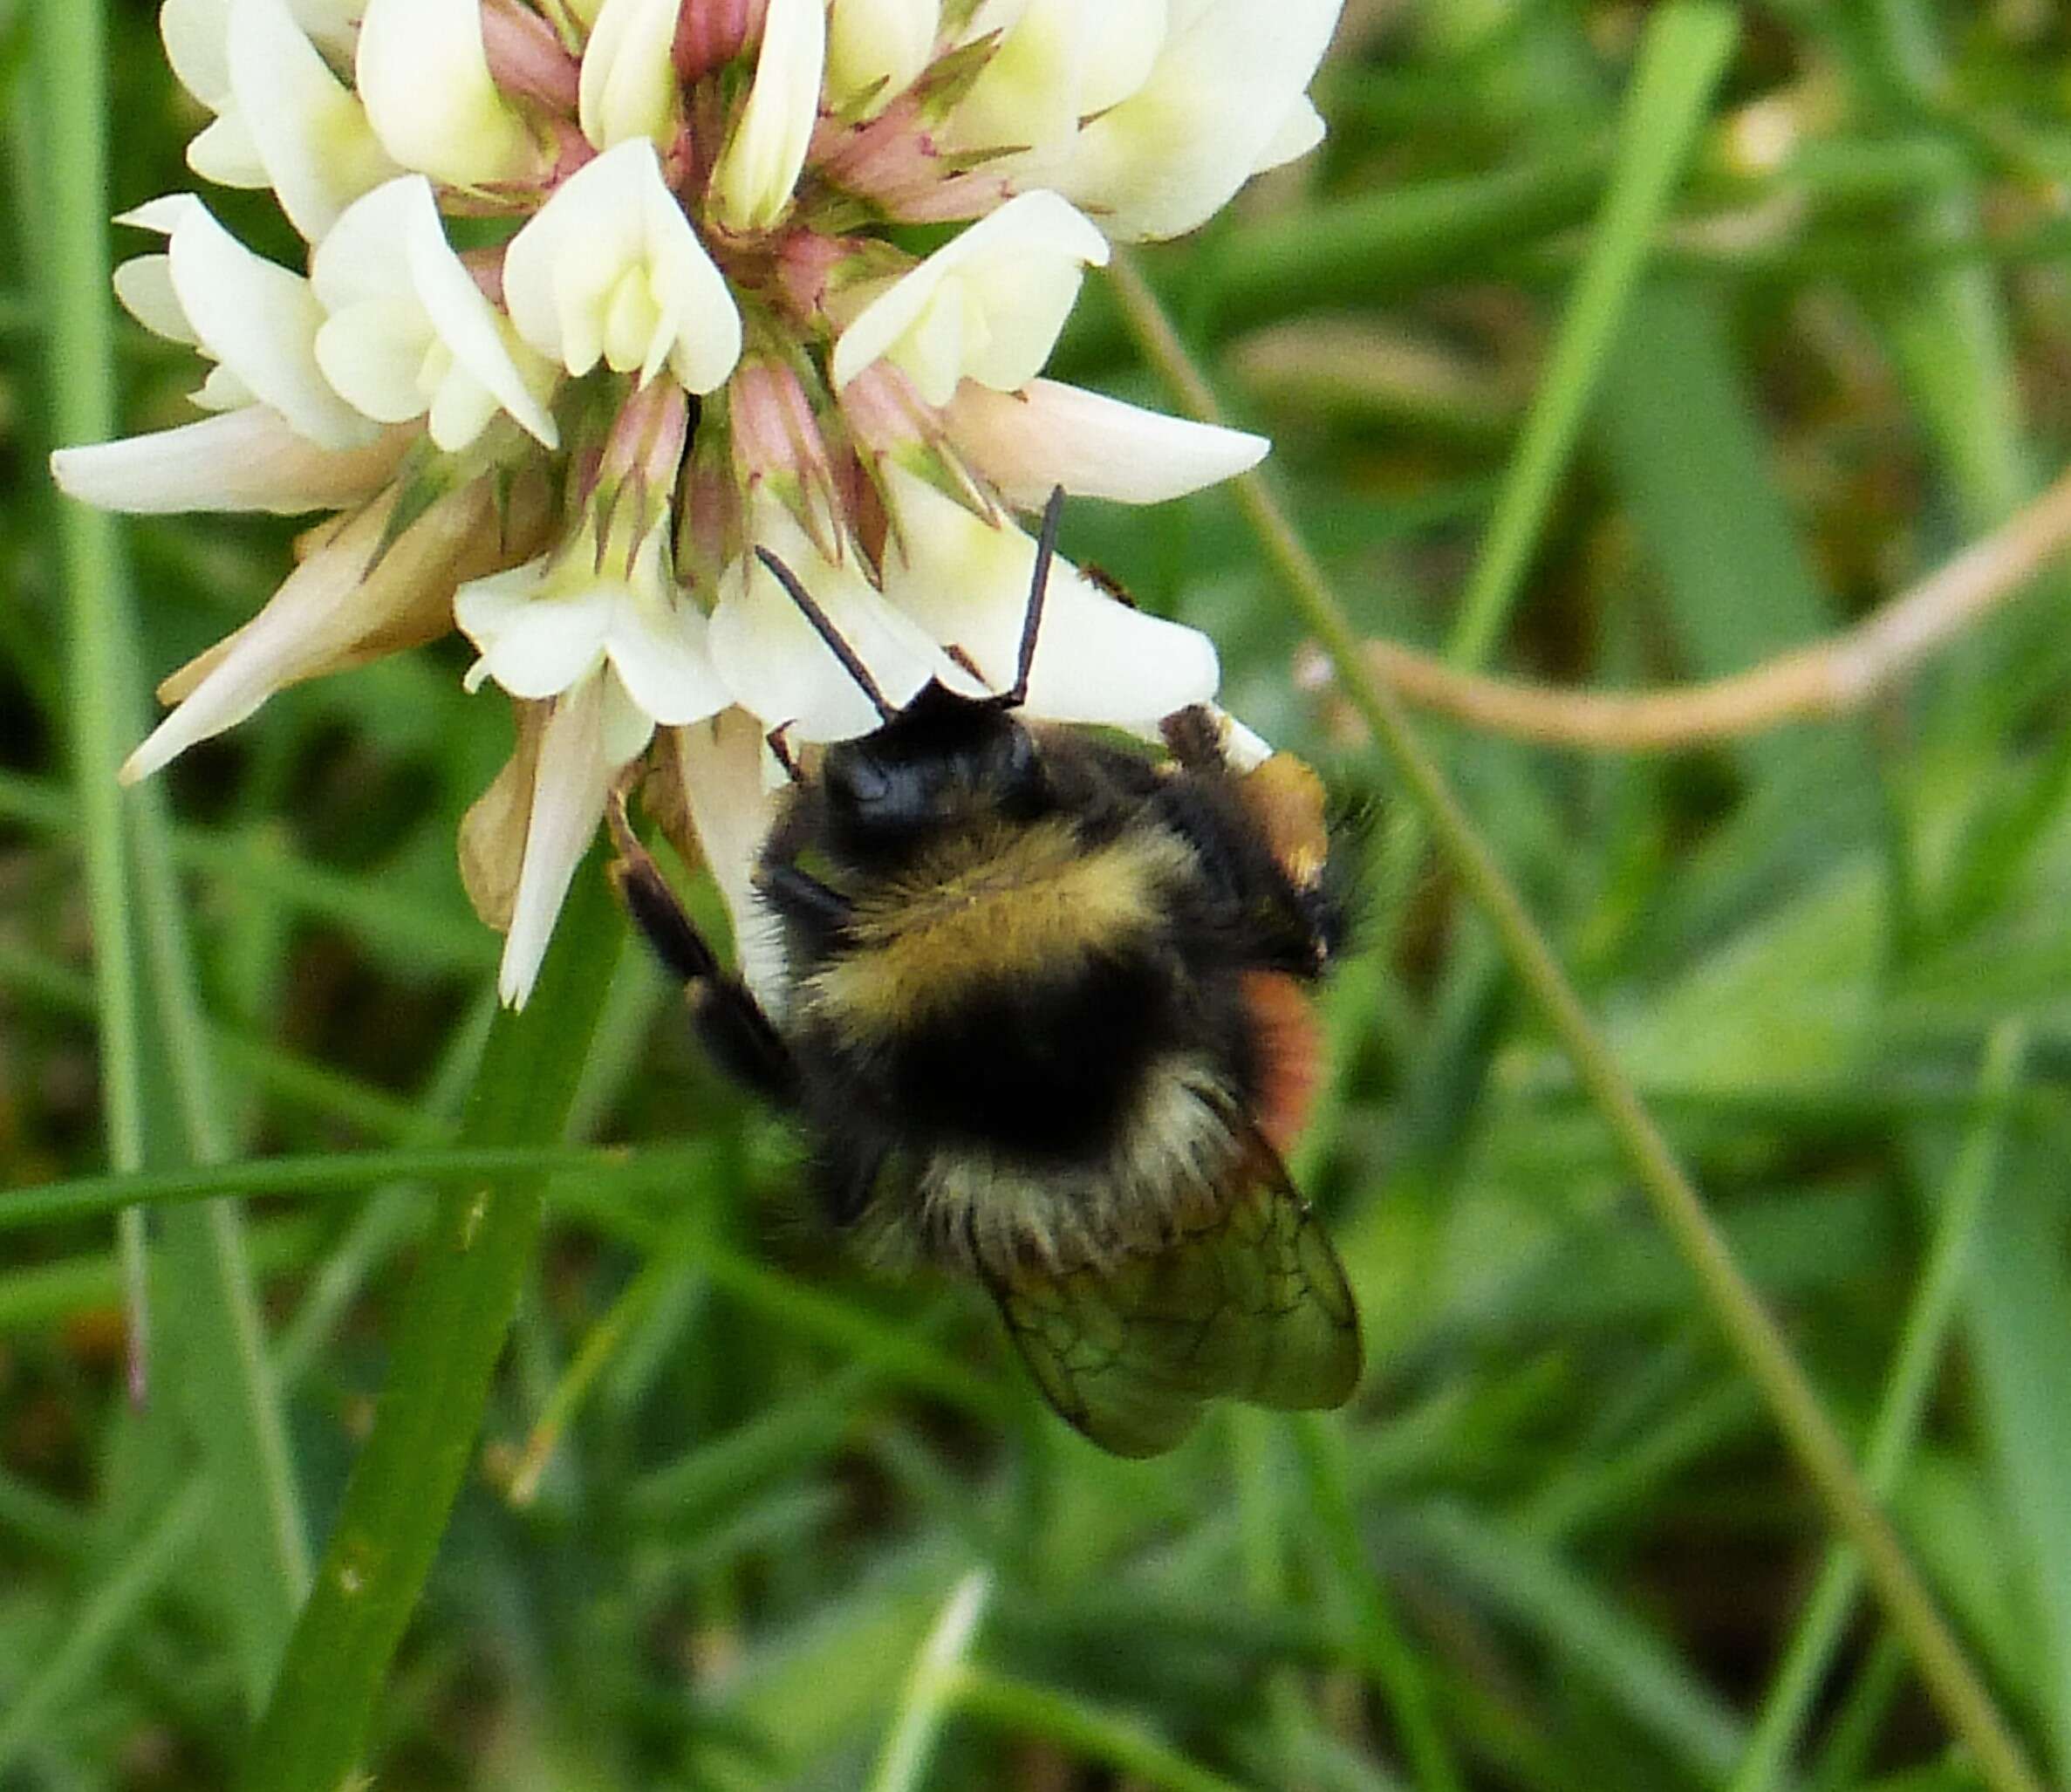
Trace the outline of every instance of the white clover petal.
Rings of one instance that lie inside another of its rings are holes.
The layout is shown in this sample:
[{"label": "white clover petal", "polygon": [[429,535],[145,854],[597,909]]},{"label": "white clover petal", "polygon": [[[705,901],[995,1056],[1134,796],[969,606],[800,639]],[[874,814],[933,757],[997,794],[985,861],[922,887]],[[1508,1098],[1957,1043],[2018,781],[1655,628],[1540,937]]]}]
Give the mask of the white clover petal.
[{"label": "white clover petal", "polygon": [[726,228],[742,232],[769,229],[789,207],[817,120],[826,46],[827,22],[824,0],[769,0],[755,76],[748,99],[714,168],[711,189],[714,215]]},{"label": "white clover petal", "polygon": [[937,405],[948,403],[961,376],[1001,390],[1015,390],[1034,377],[1046,360],[1079,289],[1084,264],[1104,265],[1109,251],[1105,238],[1086,218],[1053,192],[1037,191],[1019,195],[967,229],[882,291],[851,321],[836,342],[830,371],[837,391],[878,359],[889,359],[908,373],[924,399]]},{"label": "white clover petal", "polygon": [[[606,627],[605,651],[628,694],[642,711],[657,722],[677,726],[704,720],[729,705],[731,695],[714,667],[707,648],[707,619],[680,592],[669,588],[660,577],[644,577],[637,564],[633,577],[613,606]],[[642,549],[642,559],[653,553],[658,571],[661,530],[652,530]]]},{"label": "white clover petal", "polygon": [[232,0],[229,19],[228,65],[237,118],[256,150],[268,178],[290,220],[307,241],[320,238],[351,202],[399,171],[380,147],[359,98],[335,75],[283,0]]},{"label": "white clover petal", "polygon": [[219,112],[231,100],[227,39],[229,0],[165,0],[160,10],[159,28],[167,58],[178,79],[192,96],[212,111]]},{"label": "white clover petal", "polygon": [[1067,384],[1038,379],[1018,393],[1001,393],[967,380],[960,386],[943,414],[950,441],[961,458],[1015,509],[1039,510],[1059,484],[1070,494],[1143,504],[1165,502],[1247,470],[1262,458],[1270,445],[1262,436],[1172,417]]},{"label": "white clover petal", "polygon": [[[750,555],[728,570],[708,633],[712,659],[735,700],[770,728],[784,727],[801,742],[849,738],[876,728],[881,719],[873,705],[774,577]],[[755,507],[753,540],[777,556],[805,585],[832,626],[872,675],[887,703],[902,706],[933,676],[957,682],[957,671],[923,632],[891,608],[859,571],[853,555],[839,566],[825,560],[780,504],[763,498]]]},{"label": "white clover petal", "polygon": [[1077,101],[1082,118],[1103,112],[1135,92],[1149,78],[1169,31],[1169,15],[1166,0],[1111,0],[1104,5],[1089,6]]},{"label": "white clover petal", "polygon": [[741,975],[765,1007],[777,1012],[783,1002],[785,955],[781,925],[755,886],[755,871],[776,817],[776,803],[762,774],[769,756],[763,724],[749,712],[738,707],[726,709],[707,722],[673,730],[667,742],[676,755],[678,775],[701,853],[727,906],[733,927],[735,958]]},{"label": "white clover petal", "polygon": [[200,510],[293,514],[345,508],[371,496],[386,482],[414,436],[406,430],[386,430],[366,448],[336,452],[317,448],[290,428],[277,412],[256,404],[221,414],[191,424],[105,443],[59,450],[51,456],[52,479],[68,496],[103,509],[151,515]]},{"label": "white clover petal", "polygon": [[[149,202],[117,220],[167,234],[166,276],[190,337],[236,381],[236,388],[275,408],[297,432],[325,448],[349,448],[372,441],[374,425],[331,389],[318,366],[313,344],[324,316],[306,279],[253,254],[229,234],[192,195],[174,195]],[[125,301],[157,284],[154,272],[117,283]],[[220,399],[224,388],[212,379],[210,386]]]},{"label": "white clover petal", "polygon": [[665,141],[673,129],[677,89],[671,54],[680,0],[604,0],[584,49],[579,86],[579,122],[588,140],[601,151],[636,135]]},{"label": "white clover petal", "polygon": [[860,117],[874,116],[909,86],[931,61],[940,24],[940,0],[831,0],[827,31],[825,92],[837,110],[857,106]]},{"label": "white clover petal", "polygon": [[445,627],[455,580],[493,561],[497,548],[494,493],[484,482],[442,498],[384,548],[396,502],[379,503],[359,512],[303,559],[255,618],[161,686],[161,694],[179,705],[132,755],[120,771],[125,783],[147,776],[187,749],[248,718],[277,689],[346,662],[368,641],[430,639]]},{"label": "white clover petal", "polygon": [[509,244],[504,264],[504,299],[519,335],[532,347],[578,376],[605,359],[617,372],[638,371],[645,382],[666,364],[687,390],[701,395],[724,382],[741,352],[741,319],[726,284],[664,182],[652,141],[635,137],[599,155],[564,182]]},{"label": "white clover petal", "polygon": [[562,553],[469,584],[455,595],[455,619],[483,655],[468,678],[470,689],[489,676],[516,697],[545,698],[570,690],[608,659],[631,701],[651,720],[678,725],[708,717],[731,701],[706,651],[707,619],[673,585],[663,559],[666,523],[645,534],[629,570],[590,571],[587,551],[579,541]]},{"label": "white clover petal", "polygon": [[1298,97],[1252,167],[1254,175],[1286,165],[1307,154],[1321,145],[1327,133],[1326,121],[1305,92]]},{"label": "white clover petal", "polygon": [[518,178],[538,165],[540,153],[522,118],[503,100],[491,75],[482,39],[479,0],[368,0],[358,44],[356,73],[359,93],[383,147],[399,164],[448,182],[469,186]]},{"label": "white clover petal", "polygon": [[540,742],[524,854],[499,973],[499,997],[512,1008],[523,1008],[537,980],[554,924],[577,868],[596,832],[615,773],[643,748],[653,727],[635,712],[609,672],[591,676],[556,703]]},{"label": "white clover petal", "polygon": [[173,284],[170,256],[161,253],[134,256],[119,264],[113,271],[112,283],[119,301],[138,323],[161,338],[198,347],[199,340],[187,318]]},{"label": "white clover petal", "polygon": [[609,602],[593,591],[565,598],[546,592],[554,562],[552,556],[543,556],[523,565],[465,585],[455,594],[455,616],[457,626],[475,645],[482,656],[467,677],[470,690],[489,677],[513,695],[533,700],[556,696],[578,684],[602,663],[609,620]]},{"label": "white clover petal", "polygon": [[263,188],[270,183],[266,166],[257,144],[243,118],[233,111],[218,116],[189,141],[185,157],[191,170],[200,177],[222,186],[244,189]]},{"label": "white clover petal", "polygon": [[[1031,715],[1060,721],[1136,726],[1151,722],[1214,694],[1219,675],[1214,645],[1200,632],[1145,614],[1118,602],[1059,557],[1052,564],[1026,707]],[[1011,523],[994,527],[912,475],[893,468],[887,470],[887,497],[897,524],[885,569],[885,595],[946,646],[961,650],[994,689],[1005,689],[1014,680],[1036,555],[1035,540]]]},{"label": "white clover petal", "polygon": [[1009,147],[1024,150],[1045,150],[1068,138],[1080,119],[1080,73],[1086,38],[1083,0],[1027,0],[1012,20],[1004,24],[998,47],[941,128],[944,146],[960,151]]},{"label": "white clover petal", "polygon": [[1063,161],[1045,168],[1045,175],[1065,195],[1100,215],[1110,235],[1119,240],[1168,237],[1194,228],[1229,200],[1264,159],[1304,92],[1334,30],[1343,0],[1195,0],[1177,6],[1156,65],[1140,88],[1078,131]]},{"label": "white clover petal", "polygon": [[467,446],[500,406],[550,449],[558,445],[557,427],[536,390],[550,384],[550,372],[516,338],[448,245],[429,182],[419,174],[393,179],[354,202],[316,250],[311,270],[312,289],[328,317],[316,336],[316,356],[331,384],[359,409],[385,421],[399,422],[430,413],[433,440],[450,452]]}]

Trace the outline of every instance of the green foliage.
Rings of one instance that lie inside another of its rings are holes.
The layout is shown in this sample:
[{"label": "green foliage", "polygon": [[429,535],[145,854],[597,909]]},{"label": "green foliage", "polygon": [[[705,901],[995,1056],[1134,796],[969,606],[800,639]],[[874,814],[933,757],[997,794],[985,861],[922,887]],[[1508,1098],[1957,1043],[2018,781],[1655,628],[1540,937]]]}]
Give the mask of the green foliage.
[{"label": "green foliage", "polygon": [[[115,527],[53,499],[42,465],[64,440],[175,421],[187,368],[105,306],[104,216],[181,184],[190,115],[136,6],[0,8],[8,202],[0,255],[0,1784],[68,1791],[376,1783],[409,1788],[1203,1788],[1970,1787],[1981,1783],[1646,1202],[1618,1140],[1384,760],[1289,676],[1305,629],[1232,495],[1068,516],[1066,548],[1219,636],[1232,706],[1380,811],[1365,947],[1324,997],[1333,1077],[1295,1168],[1329,1220],[1367,1318],[1368,1378],[1342,1417],[1209,1422],[1173,1457],[1137,1466],[1103,1457],[1044,1414],[971,1290],[864,1275],[797,1221],[783,1134],[714,1079],[604,903],[577,904],[527,1023],[489,1023],[495,952],[453,869],[455,826],[509,745],[443,647],[292,690],[142,793],[113,784],[152,682],[253,611],[286,564],[285,529],[198,516]],[[1275,435],[1275,485],[1359,628],[1550,683],[1626,687],[1728,674],[1828,634],[2002,518],[2065,458],[2071,242],[2049,201],[2071,168],[2071,31],[2048,6],[1416,3],[1352,10],[1320,89],[1329,145],[1142,269],[1237,419]],[[2061,576],[1989,619],[1876,715],[1670,757],[1579,756],[1423,728],[1881,1495],[1992,1703],[2054,1784],[2071,1776],[2070,935],[2071,647]],[[1089,290],[1056,371],[1160,403],[1111,294]],[[147,1274],[156,1320],[144,1407],[126,1392],[120,1318]],[[263,208],[223,210],[278,250]]]}]

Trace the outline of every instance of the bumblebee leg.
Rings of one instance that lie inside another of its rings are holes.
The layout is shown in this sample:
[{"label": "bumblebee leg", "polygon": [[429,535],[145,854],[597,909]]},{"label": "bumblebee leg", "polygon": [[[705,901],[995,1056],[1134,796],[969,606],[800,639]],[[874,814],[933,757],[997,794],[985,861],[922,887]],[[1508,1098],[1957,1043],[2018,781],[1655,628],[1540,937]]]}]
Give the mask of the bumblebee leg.
[{"label": "bumblebee leg", "polygon": [[1223,747],[1222,731],[1215,717],[1204,704],[1193,704],[1163,719],[1159,729],[1174,761],[1189,771],[1227,772],[1229,768]]},{"label": "bumblebee leg", "polygon": [[846,1133],[824,1135],[819,1141],[809,1176],[814,1196],[827,1222],[837,1228],[852,1228],[867,1211],[889,1151],[887,1145]]},{"label": "bumblebee leg", "polygon": [[803,775],[789,743],[789,731],[795,723],[784,722],[771,729],[765,735],[765,742],[790,783],[795,785],[803,782]]},{"label": "bumblebee leg", "polygon": [[803,929],[824,946],[831,943],[835,936],[852,917],[853,906],[849,899],[792,863],[765,865],[756,874],[756,888],[783,918]]},{"label": "bumblebee leg", "polygon": [[722,968],[650,855],[633,834],[620,797],[615,795],[606,811],[619,857],[611,867],[611,878],[629,915],[666,967],[683,982],[693,1025],[707,1054],[725,1074],[775,1105],[795,1106],[798,1077],[788,1047],[747,986]]}]

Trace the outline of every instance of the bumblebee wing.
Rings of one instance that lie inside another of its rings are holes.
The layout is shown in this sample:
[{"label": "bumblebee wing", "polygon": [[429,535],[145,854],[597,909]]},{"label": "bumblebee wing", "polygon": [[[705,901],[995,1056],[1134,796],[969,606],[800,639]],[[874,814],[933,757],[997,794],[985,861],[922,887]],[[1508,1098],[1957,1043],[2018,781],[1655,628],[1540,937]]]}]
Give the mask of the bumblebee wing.
[{"label": "bumblebee wing", "polygon": [[1101,1447],[1123,1457],[1146,1457],[1167,1451],[1185,1439],[1206,1399],[1225,1396],[1281,1410],[1335,1407],[1350,1397],[1363,1364],[1356,1310],[1336,1252],[1269,1146],[1254,1137],[1240,1159],[1236,1186],[1218,1219],[1155,1255],[1131,1258],[1111,1268],[1051,1272],[1032,1268],[992,1279],[992,1290],[1013,1339],[1040,1390],[1059,1414]]}]

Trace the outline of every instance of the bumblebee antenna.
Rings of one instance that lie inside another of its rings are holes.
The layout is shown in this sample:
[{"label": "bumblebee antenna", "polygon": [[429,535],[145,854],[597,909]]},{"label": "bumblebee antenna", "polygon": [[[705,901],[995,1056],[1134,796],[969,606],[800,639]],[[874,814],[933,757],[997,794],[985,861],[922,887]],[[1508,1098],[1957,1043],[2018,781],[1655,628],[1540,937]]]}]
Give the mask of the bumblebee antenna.
[{"label": "bumblebee antenna", "polygon": [[757,558],[779,583],[831,653],[878,714],[881,721],[890,722],[898,713],[850,643],[837,630],[829,617],[793,572],[779,557],[767,549],[757,545],[755,551]]},{"label": "bumblebee antenna", "polygon": [[1018,708],[1026,701],[1038,640],[1065,494],[1061,483],[1053,489],[1045,506],[1032,570],[1031,585],[1018,648],[1015,683],[998,699],[1003,709]]}]

